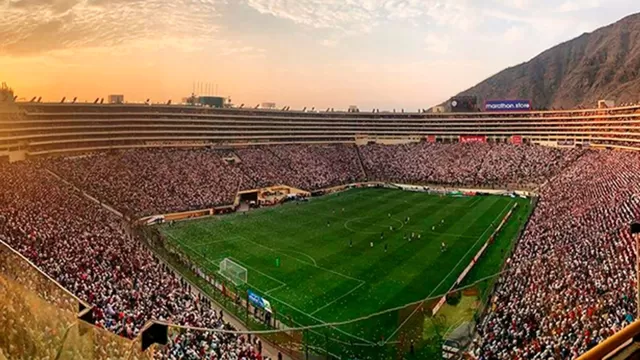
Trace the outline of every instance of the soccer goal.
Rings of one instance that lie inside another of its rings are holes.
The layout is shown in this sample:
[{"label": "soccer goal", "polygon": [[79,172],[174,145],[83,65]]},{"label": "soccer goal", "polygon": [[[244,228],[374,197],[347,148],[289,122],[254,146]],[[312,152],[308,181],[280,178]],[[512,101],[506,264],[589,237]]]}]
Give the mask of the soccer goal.
[{"label": "soccer goal", "polygon": [[219,274],[228,280],[232,282],[236,286],[244,284],[247,282],[247,269],[235,262],[229,258],[224,258],[219,265]]}]

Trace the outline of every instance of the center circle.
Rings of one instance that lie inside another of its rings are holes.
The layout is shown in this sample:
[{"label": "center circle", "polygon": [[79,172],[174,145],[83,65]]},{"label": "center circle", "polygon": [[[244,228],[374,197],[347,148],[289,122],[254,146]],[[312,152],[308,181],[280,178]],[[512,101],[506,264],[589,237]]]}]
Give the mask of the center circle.
[{"label": "center circle", "polygon": [[380,219],[371,218],[365,217],[360,217],[346,220],[343,226],[348,230],[355,233],[372,234],[377,234],[389,231],[389,227],[392,226],[394,227],[394,231],[398,231],[404,227],[404,223],[401,221],[393,218],[380,220]]}]

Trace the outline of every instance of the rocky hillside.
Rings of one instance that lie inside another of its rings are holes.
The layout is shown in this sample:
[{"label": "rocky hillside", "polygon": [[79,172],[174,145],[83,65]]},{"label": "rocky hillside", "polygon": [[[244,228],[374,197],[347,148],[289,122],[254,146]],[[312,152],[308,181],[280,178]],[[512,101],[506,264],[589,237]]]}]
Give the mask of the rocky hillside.
[{"label": "rocky hillside", "polygon": [[530,99],[535,108],[572,108],[580,106],[594,107],[599,99],[615,100],[616,104],[640,101],[640,14],[634,14],[615,23],[556,46],[544,52],[528,62],[506,69],[458,95],[478,95],[480,105],[484,99]]}]

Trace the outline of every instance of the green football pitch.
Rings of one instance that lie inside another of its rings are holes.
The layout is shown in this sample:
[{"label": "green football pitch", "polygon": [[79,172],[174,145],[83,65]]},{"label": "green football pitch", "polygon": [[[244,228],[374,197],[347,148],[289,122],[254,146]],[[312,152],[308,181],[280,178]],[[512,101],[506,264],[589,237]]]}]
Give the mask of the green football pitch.
[{"label": "green football pitch", "polygon": [[[444,295],[515,203],[519,204],[507,225],[471,273],[469,281],[497,273],[517,231],[525,220],[531,202],[527,199],[498,196],[445,196],[389,189],[371,188],[352,190],[311,199],[307,202],[292,202],[280,206],[164,225],[160,229],[167,239],[204,268],[216,273],[221,260],[229,258],[246,268],[248,273],[247,287],[269,300],[276,312],[302,325],[310,325],[345,321],[361,318],[425,299]],[[340,332],[352,341],[377,342],[381,339],[392,340],[406,321],[397,321],[398,314],[373,323],[364,321],[340,327]],[[442,242],[447,250],[441,251]]]}]

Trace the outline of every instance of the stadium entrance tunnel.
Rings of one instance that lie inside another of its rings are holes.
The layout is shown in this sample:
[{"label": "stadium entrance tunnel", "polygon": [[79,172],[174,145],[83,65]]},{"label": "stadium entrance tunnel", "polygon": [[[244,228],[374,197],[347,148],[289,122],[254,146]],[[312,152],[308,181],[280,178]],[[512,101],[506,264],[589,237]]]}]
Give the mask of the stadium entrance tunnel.
[{"label": "stadium entrance tunnel", "polygon": [[252,191],[250,192],[246,192],[242,193],[239,195],[241,204],[242,203],[251,204],[257,204],[258,202],[258,191]]}]

